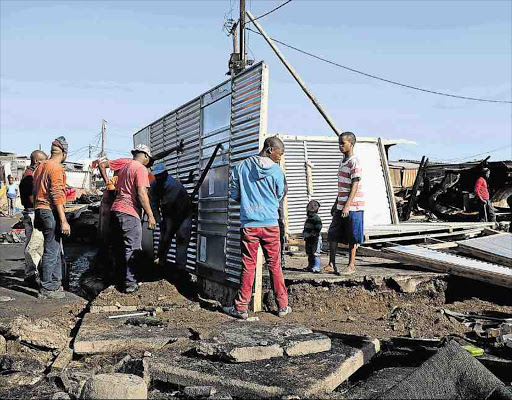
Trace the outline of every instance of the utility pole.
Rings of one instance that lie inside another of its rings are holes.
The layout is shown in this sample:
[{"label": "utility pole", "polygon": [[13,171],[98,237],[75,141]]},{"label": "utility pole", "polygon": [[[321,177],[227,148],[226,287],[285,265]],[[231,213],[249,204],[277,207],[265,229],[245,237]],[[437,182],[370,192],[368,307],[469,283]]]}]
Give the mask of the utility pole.
[{"label": "utility pole", "polygon": [[240,31],[239,38],[240,44],[239,48],[240,52],[241,70],[245,69],[246,65],[246,61],[247,57],[246,58],[245,39],[245,17],[246,13],[245,4],[245,0],[240,0],[240,17],[239,21]]},{"label": "utility pole", "polygon": [[88,148],[88,157],[89,159],[92,158],[92,147],[89,143]]},{"label": "utility pole", "polygon": [[41,150],[41,144],[39,144],[39,150]]},{"label": "utility pole", "polygon": [[315,97],[307,88],[304,82],[288,61],[284,57],[273,41],[266,33],[250,12],[251,11],[247,11],[247,15],[278,57],[311,101],[334,132],[339,138],[341,132],[336,126],[333,121]]},{"label": "utility pole", "polygon": [[101,151],[100,156],[103,157],[106,155],[105,149],[106,145],[106,127],[107,121],[103,119],[102,119],[101,138]]}]

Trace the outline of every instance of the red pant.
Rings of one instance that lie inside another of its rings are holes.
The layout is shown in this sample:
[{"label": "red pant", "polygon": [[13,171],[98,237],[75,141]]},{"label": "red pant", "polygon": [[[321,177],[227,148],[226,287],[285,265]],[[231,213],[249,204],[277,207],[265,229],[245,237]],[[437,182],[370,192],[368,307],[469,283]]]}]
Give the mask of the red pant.
[{"label": "red pant", "polygon": [[286,307],[288,303],[287,290],[285,286],[283,274],[281,268],[281,254],[280,233],[279,226],[258,228],[254,227],[242,229],[241,247],[243,268],[241,278],[241,286],[237,294],[235,301],[235,308],[240,311],[247,310],[252,294],[252,289],[255,275],[258,247],[261,244],[272,282],[272,285],[277,301],[279,307]]}]

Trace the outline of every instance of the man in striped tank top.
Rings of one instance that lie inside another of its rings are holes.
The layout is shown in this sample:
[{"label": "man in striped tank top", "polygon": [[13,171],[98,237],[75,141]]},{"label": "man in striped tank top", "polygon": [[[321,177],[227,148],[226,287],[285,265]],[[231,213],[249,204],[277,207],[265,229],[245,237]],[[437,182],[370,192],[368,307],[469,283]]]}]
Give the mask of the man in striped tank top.
[{"label": "man in striped tank top", "polygon": [[[335,204],[333,205],[331,213],[333,217],[328,232],[328,236],[330,255],[329,263],[325,270],[332,271],[338,275],[342,273],[351,274],[355,272],[355,259],[357,247],[364,242],[364,193],[361,181],[362,177],[362,168],[358,157],[354,153],[354,146],[356,142],[356,136],[351,132],[344,132],[339,137],[339,147],[344,156],[340,163],[338,173],[338,192]],[[349,262],[347,267],[341,272],[336,266],[335,259],[337,247],[339,242],[349,245]]]}]

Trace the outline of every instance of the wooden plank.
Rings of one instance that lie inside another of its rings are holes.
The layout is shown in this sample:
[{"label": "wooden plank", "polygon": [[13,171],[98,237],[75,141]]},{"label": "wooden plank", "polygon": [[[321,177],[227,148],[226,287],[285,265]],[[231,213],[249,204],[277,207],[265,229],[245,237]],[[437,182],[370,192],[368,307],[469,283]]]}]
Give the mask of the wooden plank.
[{"label": "wooden plank", "polygon": [[439,249],[454,248],[458,246],[457,242],[444,242],[440,243],[437,243],[424,245],[423,247],[429,248],[432,249]]},{"label": "wooden plank", "polygon": [[411,212],[413,208],[416,203],[417,192],[419,187],[420,181],[422,179],[424,170],[428,163],[428,159],[424,155],[421,160],[413,186],[411,195],[407,204],[404,219],[409,220]]},{"label": "wooden plank", "polygon": [[418,266],[424,268],[477,280],[505,287],[512,288],[512,271],[508,268],[497,265],[463,257],[457,255],[445,253],[415,245],[399,246],[383,249],[383,257],[386,254],[392,254],[394,260],[401,260]]},{"label": "wooden plank", "polygon": [[251,311],[258,312],[262,311],[262,285],[263,275],[262,271],[263,265],[263,253],[261,247],[259,247],[258,250],[256,266],[254,286],[253,292],[252,303]]},{"label": "wooden plank", "polygon": [[388,196],[391,216],[391,220],[392,224],[398,224],[400,223],[398,214],[394,195],[393,186],[391,180],[386,153],[381,138],[378,138],[378,147],[383,173],[384,171],[384,177],[386,189]]}]

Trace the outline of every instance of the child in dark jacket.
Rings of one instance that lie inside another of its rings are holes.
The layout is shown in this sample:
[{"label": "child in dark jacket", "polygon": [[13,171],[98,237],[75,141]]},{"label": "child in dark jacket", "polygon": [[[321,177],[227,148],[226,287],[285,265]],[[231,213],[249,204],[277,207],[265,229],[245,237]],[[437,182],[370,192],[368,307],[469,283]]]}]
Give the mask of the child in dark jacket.
[{"label": "child in dark jacket", "polygon": [[320,268],[321,260],[320,255],[322,247],[322,239],[321,235],[322,223],[321,219],[317,213],[320,207],[320,203],[315,200],[311,200],[307,206],[307,218],[304,225],[303,235],[305,242],[306,253],[308,256],[308,264],[307,271],[318,273],[320,272]]}]

